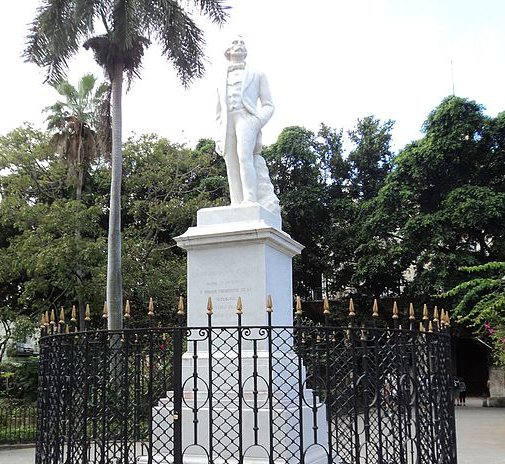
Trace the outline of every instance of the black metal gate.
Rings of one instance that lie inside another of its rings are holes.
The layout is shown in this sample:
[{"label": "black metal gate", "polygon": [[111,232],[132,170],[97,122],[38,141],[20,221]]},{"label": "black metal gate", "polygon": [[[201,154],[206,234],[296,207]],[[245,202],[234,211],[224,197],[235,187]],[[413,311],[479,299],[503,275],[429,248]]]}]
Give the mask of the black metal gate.
[{"label": "black metal gate", "polygon": [[46,334],[41,340],[38,433],[36,464],[97,464],[170,463],[181,464],[185,460],[215,463],[247,463],[249,457],[266,464],[362,463],[395,464],[456,463],[455,431],[449,334],[446,321],[423,322],[419,331],[411,318],[402,329],[397,318],[393,328],[356,327],[352,317],[350,327],[304,325],[300,319],[293,327],[245,327],[239,314],[234,327],[213,327],[211,314],[206,327],[185,327],[130,329],[114,332],[104,330]]}]

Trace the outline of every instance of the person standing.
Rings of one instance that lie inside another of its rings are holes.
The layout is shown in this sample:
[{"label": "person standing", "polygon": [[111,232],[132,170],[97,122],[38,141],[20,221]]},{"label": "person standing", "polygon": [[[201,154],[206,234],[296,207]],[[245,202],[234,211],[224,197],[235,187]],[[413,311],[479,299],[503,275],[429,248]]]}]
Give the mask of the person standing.
[{"label": "person standing", "polygon": [[467,406],[466,405],[466,385],[463,378],[461,376],[459,379],[459,386],[458,384],[459,390],[459,405]]}]

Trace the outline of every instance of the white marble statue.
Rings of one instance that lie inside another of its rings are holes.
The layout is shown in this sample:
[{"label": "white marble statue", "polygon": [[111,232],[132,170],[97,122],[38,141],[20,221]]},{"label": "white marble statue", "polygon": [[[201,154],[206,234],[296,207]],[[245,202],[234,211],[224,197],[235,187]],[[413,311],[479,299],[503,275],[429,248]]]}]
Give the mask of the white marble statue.
[{"label": "white marble statue", "polygon": [[218,90],[217,117],[221,130],[221,139],[217,150],[225,157],[231,202],[231,206],[249,205],[257,203],[276,214],[280,214],[279,203],[272,186],[265,161],[259,154],[262,148],[261,139],[261,129],[269,120],[274,112],[274,108],[267,79],[264,73],[251,69],[245,62],[247,51],[244,41],[241,37],[236,37],[224,54],[230,64]]}]

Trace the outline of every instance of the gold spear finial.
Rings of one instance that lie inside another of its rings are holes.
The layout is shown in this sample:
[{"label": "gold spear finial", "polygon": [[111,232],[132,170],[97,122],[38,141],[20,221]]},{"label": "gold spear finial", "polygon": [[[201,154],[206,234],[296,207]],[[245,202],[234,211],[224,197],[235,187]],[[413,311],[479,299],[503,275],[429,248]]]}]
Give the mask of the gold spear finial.
[{"label": "gold spear finial", "polygon": [[52,310],[51,308],[50,322],[49,322],[51,326],[54,326],[55,324],[55,312],[54,307]]},{"label": "gold spear finial", "polygon": [[438,321],[438,320],[439,315],[438,308],[435,304],[433,315],[433,322],[437,323]]},{"label": "gold spear finial", "polygon": [[90,305],[88,304],[86,305],[85,314],[85,321],[89,322],[91,319]]},{"label": "gold spear finial", "polygon": [[411,321],[415,321],[415,312],[413,304],[414,303],[410,303],[409,308],[409,320]]},{"label": "gold spear finial", "polygon": [[419,331],[421,332],[425,332],[425,328],[423,323],[421,321],[419,324]]},{"label": "gold spear finial", "polygon": [[70,330],[69,331],[69,326],[67,323],[65,326],[65,333],[68,334],[69,334]]},{"label": "gold spear finial", "polygon": [[243,307],[241,297],[239,296],[237,300],[236,307],[236,312],[238,315],[242,315],[243,313]]},{"label": "gold spear finial", "polygon": [[330,313],[330,308],[329,301],[327,295],[326,295],[323,300],[323,314],[325,315],[329,315]]},{"label": "gold spear finial", "polygon": [[60,307],[59,320],[59,324],[64,325],[65,323],[65,319],[64,308],[62,307]]},{"label": "gold spear finial", "polygon": [[207,308],[207,315],[209,315],[209,316],[213,314],[213,307],[212,298],[210,297],[208,297]]},{"label": "gold spear finial", "polygon": [[71,318],[71,322],[75,324],[77,321],[77,313],[76,306],[74,305],[72,305]]},{"label": "gold spear finial", "polygon": [[428,326],[428,332],[433,332],[433,327],[432,322],[430,319]]},{"label": "gold spear finial", "polygon": [[108,317],[108,311],[107,302],[105,301],[103,306],[102,317],[103,319],[107,319]]},{"label": "gold spear finial", "polygon": [[41,313],[40,322],[40,329],[44,329],[45,325],[45,316],[44,312]]},{"label": "gold spear finial", "polygon": [[296,316],[302,317],[302,305],[300,296],[297,296],[296,299]]},{"label": "gold spear finial", "polygon": [[441,309],[440,320],[441,323],[444,327],[446,324],[446,316],[445,309],[443,308]]},{"label": "gold spear finial", "polygon": [[448,328],[451,324],[449,323],[451,322],[450,318],[449,311],[446,311],[446,324]]},{"label": "gold spear finial", "polygon": [[185,313],[184,304],[184,300],[182,296],[179,297],[178,305],[178,309],[177,314],[181,316],[183,316]]},{"label": "gold spear finial", "polygon": [[266,304],[267,312],[273,312],[273,303],[271,295],[267,295],[267,299]]},{"label": "gold spear finial", "polygon": [[46,310],[44,314],[44,324],[46,327],[49,326],[49,312]]},{"label": "gold spear finial", "polygon": [[154,298],[150,297],[148,307],[148,315],[149,317],[153,317],[154,315],[154,306],[153,299]]},{"label": "gold spear finial", "polygon": [[426,304],[424,304],[423,307],[423,318],[422,316],[423,321],[427,320],[429,319],[428,314],[428,309]]},{"label": "gold spear finial", "polygon": [[398,307],[396,302],[395,300],[393,304],[393,308],[392,310],[393,314],[392,318],[395,320],[399,318],[398,311]]},{"label": "gold spear finial", "polygon": [[379,312],[378,303],[377,299],[374,299],[373,304],[372,313],[372,317],[377,317],[379,316]]},{"label": "gold spear finial", "polygon": [[130,304],[129,300],[126,300],[124,316],[125,319],[130,319],[131,315],[131,311]]},{"label": "gold spear finial", "polygon": [[354,305],[353,300],[354,299],[350,298],[349,305],[349,315],[350,317],[354,317],[356,315]]}]

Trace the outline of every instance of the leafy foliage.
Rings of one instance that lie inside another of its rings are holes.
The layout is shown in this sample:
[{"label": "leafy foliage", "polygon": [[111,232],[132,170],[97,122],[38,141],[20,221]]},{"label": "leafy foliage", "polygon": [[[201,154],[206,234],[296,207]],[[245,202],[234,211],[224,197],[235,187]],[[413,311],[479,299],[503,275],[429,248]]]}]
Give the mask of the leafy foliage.
[{"label": "leafy foliage", "polygon": [[[176,0],[124,0],[113,2],[102,0],[87,1],[83,0],[46,0],[39,9],[28,34],[25,58],[47,69],[47,81],[54,84],[60,82],[65,74],[69,59],[76,53],[83,42],[94,51],[96,60],[112,77],[114,65],[121,63],[129,79],[138,75],[144,50],[153,38],[161,44],[163,55],[172,62],[182,82],[186,84],[203,73],[203,32],[184,8]],[[225,21],[227,16],[226,7],[218,0],[194,0],[194,4],[198,11],[216,23],[221,24]],[[94,35],[98,21],[107,33],[98,36]]]},{"label": "leafy foliage", "polygon": [[[53,307],[75,305],[79,294],[90,304],[96,316],[103,304],[106,267],[107,208],[110,173],[103,159],[97,159],[90,166],[89,176],[80,202],[73,199],[73,190],[67,187],[65,161],[53,153],[48,136],[25,126],[0,139],[0,154],[10,172],[0,178],[0,238],[0,279],[1,285],[0,304],[17,312],[29,315]],[[166,324],[172,319],[177,296],[185,290],[185,256],[175,245],[173,237],[182,233],[194,222],[197,208],[223,204],[226,191],[225,165],[214,153],[212,142],[202,141],[194,151],[153,136],[141,136],[125,143],[125,170],[127,174],[123,187],[123,228],[125,239],[125,298],[131,300],[134,317],[142,317],[149,297],[155,297],[157,313],[166,315]],[[74,264],[78,259],[83,279],[73,279],[76,271]],[[80,235],[75,234],[76,224],[80,229]]]},{"label": "leafy foliage", "polygon": [[503,171],[496,166],[504,161],[505,149],[503,142],[503,114],[494,119],[484,116],[482,107],[474,102],[456,97],[448,97],[430,114],[424,126],[425,136],[407,146],[394,160],[394,167],[378,194],[371,202],[367,213],[363,217],[365,224],[358,254],[357,267],[362,278],[374,279],[380,285],[377,291],[397,293],[402,292],[405,298],[419,301],[426,300],[457,285],[464,277],[459,268],[502,259],[505,251],[502,225],[505,218],[505,187]]},{"label": "leafy foliage", "polygon": [[321,288],[321,272],[323,265],[324,255],[321,248],[322,237],[325,230],[324,225],[328,222],[327,191],[324,175],[328,164],[324,153],[320,148],[315,136],[312,132],[300,127],[288,127],[282,131],[276,143],[270,146],[265,150],[264,154],[269,164],[271,176],[282,207],[283,227],[293,238],[303,244],[305,248],[300,258],[295,259],[294,266],[295,293],[305,296],[309,295],[312,288]]},{"label": "leafy foliage", "polygon": [[490,262],[482,265],[467,267],[462,267],[462,271],[473,276],[447,292],[442,296],[454,299],[457,303],[454,308],[453,313],[461,323],[469,323],[475,332],[480,335],[489,338],[494,347],[495,358],[498,363],[505,367],[505,262]]},{"label": "leafy foliage", "polygon": [[[38,10],[30,30],[24,58],[46,69],[48,82],[58,84],[64,77],[69,59],[76,53],[81,42],[86,49],[91,48],[97,62],[107,73],[111,83],[111,173],[108,245],[107,290],[107,303],[109,310],[109,329],[118,329],[122,327],[121,309],[123,298],[122,268],[121,201],[122,159],[122,88],[125,73],[129,84],[135,76],[139,76],[144,50],[150,45],[152,36],[161,46],[162,54],[173,64],[182,83],[186,86],[195,78],[201,77],[204,71],[203,32],[193,19],[188,2],[184,7],[176,0],[76,0],[46,0]],[[197,11],[219,25],[227,18],[226,8],[220,0],[193,0]],[[95,36],[95,25],[100,20],[106,33]]]},{"label": "leafy foliage", "polygon": [[0,364],[0,370],[2,373],[3,386],[6,387],[1,391],[0,395],[8,398],[12,400],[21,400],[27,403],[32,403],[36,400],[37,394],[38,370],[38,358],[32,357],[19,362],[12,362]]}]

